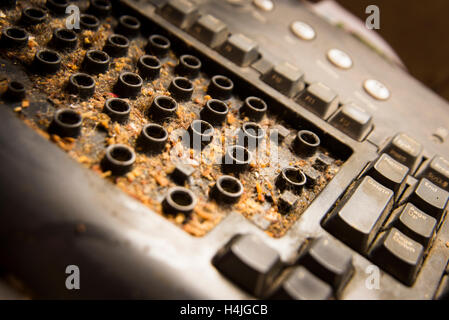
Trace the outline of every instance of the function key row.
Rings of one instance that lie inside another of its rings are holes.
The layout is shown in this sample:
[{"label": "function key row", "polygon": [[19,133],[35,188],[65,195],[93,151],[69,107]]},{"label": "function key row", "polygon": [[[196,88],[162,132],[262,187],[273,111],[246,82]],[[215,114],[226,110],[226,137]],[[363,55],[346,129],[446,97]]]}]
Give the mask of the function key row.
[{"label": "function key row", "polygon": [[[200,15],[197,6],[188,0],[171,0],[158,9],[159,14],[174,25],[188,32],[200,41],[219,52],[231,61],[241,67],[251,66],[262,74],[261,80],[288,97],[293,99],[301,105],[319,116],[355,140],[362,141],[373,128],[372,116],[360,106],[351,103],[341,106],[338,96],[334,91],[321,83],[314,83],[307,85],[304,81],[304,72],[288,62],[281,62],[274,65],[270,62],[260,57],[258,44],[253,40],[242,34],[231,34],[223,21],[209,14]],[[352,60],[346,53],[337,49],[331,49],[326,56],[330,62],[342,69],[349,69],[352,65]],[[294,34],[303,39],[311,39],[315,38],[315,32],[311,26],[305,23],[296,21],[291,25],[291,29]],[[365,90],[372,96],[385,100],[387,89],[379,82],[375,80],[367,80],[364,85]]]},{"label": "function key row", "polygon": [[196,38],[210,47],[218,50],[230,60],[242,67],[248,66],[252,63],[259,57],[258,46],[255,41],[241,34],[230,34],[226,24],[217,18],[211,15],[202,15],[201,17],[197,6],[188,0],[171,0],[157,10],[159,14],[171,23],[181,29],[185,29]]}]

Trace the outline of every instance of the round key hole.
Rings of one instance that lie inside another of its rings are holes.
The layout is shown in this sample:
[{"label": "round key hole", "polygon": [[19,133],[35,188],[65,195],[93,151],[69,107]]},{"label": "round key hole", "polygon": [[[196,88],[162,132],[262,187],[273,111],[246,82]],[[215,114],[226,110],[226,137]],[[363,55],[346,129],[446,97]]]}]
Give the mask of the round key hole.
[{"label": "round key hole", "polygon": [[110,154],[111,154],[112,158],[116,160],[121,162],[125,162],[131,160],[133,156],[131,152],[126,148],[122,147],[117,147],[113,149]]},{"label": "round key hole", "polygon": [[251,155],[249,151],[245,148],[241,146],[236,145],[231,147],[230,148],[229,154],[234,163],[249,163],[251,160]]},{"label": "round key hole", "polygon": [[11,80],[8,84],[7,89],[2,97],[6,100],[15,101],[20,101],[24,99],[26,95],[25,85],[21,82],[16,80]]},{"label": "round key hole", "polygon": [[225,154],[223,158],[222,167],[223,172],[235,174],[239,174],[248,169],[251,161],[252,160],[252,156],[248,149],[239,144],[228,147]]},{"label": "round key hole", "polygon": [[161,126],[156,124],[150,124],[145,127],[144,131],[146,135],[153,139],[163,141],[167,139],[168,135],[167,131]]},{"label": "round key hole", "polygon": [[91,15],[83,14],[82,16],[81,14],[80,21],[83,23],[87,25],[93,26],[97,24],[98,23],[98,19],[95,17]]},{"label": "round key hole", "polygon": [[94,50],[92,51],[88,51],[87,54],[89,58],[96,62],[101,63],[106,63],[109,61],[109,57],[105,52],[98,50]]},{"label": "round key hole", "polygon": [[63,7],[64,9],[69,4],[69,0],[47,0],[47,6],[51,7],[52,9],[57,8],[62,10]]},{"label": "round key hole", "polygon": [[116,121],[119,123],[123,123],[127,121],[128,120],[131,109],[131,107],[129,103],[125,100],[118,98],[111,98],[107,100],[106,99],[103,112],[107,114],[111,119],[112,121]]},{"label": "round key hole", "polygon": [[229,109],[227,105],[222,101],[214,99],[210,99],[212,100],[208,100],[207,105],[211,110],[217,113],[226,114],[228,113]]},{"label": "round key hole", "polygon": [[152,154],[162,153],[167,143],[168,137],[168,133],[166,129],[162,126],[154,123],[151,123],[144,126],[141,134],[136,142],[141,147],[142,151],[148,152]]},{"label": "round key hole", "polygon": [[82,121],[82,119],[81,115],[77,112],[68,108],[57,113],[56,120],[65,126],[74,127],[76,127],[80,125]]},{"label": "round key hole", "polygon": [[[99,7],[105,10],[107,10],[111,7],[111,3],[109,1],[105,0],[91,0],[91,4],[97,7]],[[57,0],[60,1],[67,1],[65,0]]]},{"label": "round key hole", "polygon": [[255,139],[259,139],[263,138],[264,134],[264,131],[261,126],[256,123],[251,123],[253,122],[249,123],[245,123],[242,127],[242,128],[244,132],[247,136],[254,137]]},{"label": "round key hole", "polygon": [[95,29],[99,27],[100,23],[100,22],[95,16],[86,14],[82,14],[80,17],[80,24],[90,29]]},{"label": "round key hole", "polygon": [[84,59],[82,67],[84,71],[91,74],[95,74],[104,73],[108,70],[110,62],[110,56],[106,52],[99,50],[88,50]]},{"label": "round key hole", "polygon": [[193,56],[189,55],[183,55],[180,59],[182,63],[192,68],[200,68],[201,66],[201,61],[197,58]]},{"label": "round key hole", "polygon": [[115,35],[110,36],[109,40],[113,45],[126,47],[129,46],[129,40],[125,37],[117,34],[113,34]]},{"label": "round key hole", "polygon": [[111,110],[117,113],[128,113],[130,110],[130,106],[125,100],[119,99],[116,98],[109,101],[108,106]]},{"label": "round key hole", "polygon": [[82,121],[82,117],[80,113],[74,110],[70,109],[60,109],[55,112],[53,119],[48,129],[50,134],[56,134],[61,137],[71,137],[75,138],[79,135],[81,131]]},{"label": "round key hole", "polygon": [[60,56],[55,52],[46,50],[43,50],[38,52],[38,58],[47,63],[55,64],[60,62],[61,60]]},{"label": "round key hole", "polygon": [[185,101],[190,99],[193,93],[194,89],[193,83],[188,79],[183,77],[177,77],[173,79],[168,88],[168,90],[173,98],[178,101]]},{"label": "round key hole", "polygon": [[94,79],[91,77],[87,75],[83,74],[78,74],[73,77],[73,79],[74,83],[79,86],[84,87],[90,87],[94,85],[95,83]]},{"label": "round key hole", "polygon": [[120,17],[120,22],[123,24],[132,28],[140,27],[140,23],[138,19],[134,17],[130,16],[124,16]]},{"label": "round key hole", "polygon": [[49,74],[56,73],[60,69],[61,61],[61,56],[56,52],[51,50],[43,49],[45,50],[40,50],[36,53],[35,58],[33,62],[33,66],[35,70],[39,73],[44,74]]},{"label": "round key hole", "polygon": [[251,96],[246,98],[243,104],[239,110],[240,113],[243,118],[247,117],[250,120],[256,122],[260,121],[263,117],[267,110],[267,104],[261,99],[257,97]]},{"label": "round key hole", "polygon": [[166,111],[171,112],[175,111],[177,108],[177,102],[173,99],[169,97],[165,96],[158,96],[154,100],[158,107]]},{"label": "round key hole", "polygon": [[303,131],[298,132],[298,138],[304,143],[312,147],[316,147],[319,146],[320,142],[320,140],[318,136],[314,133],[310,131],[306,130],[301,130]]},{"label": "round key hole", "polygon": [[27,16],[31,18],[39,20],[43,20],[46,16],[46,14],[42,9],[36,8],[27,8],[23,10],[23,13]]},{"label": "round key hole", "polygon": [[16,81],[11,81],[9,84],[10,87],[15,91],[21,91],[25,90],[25,89],[24,85],[20,82]]},{"label": "round key hole", "polygon": [[135,155],[133,151],[130,147],[123,145],[113,145],[109,147],[108,148],[106,152],[109,160],[114,163],[117,164],[124,165],[128,165],[133,163],[135,159]]},{"label": "round key hole", "polygon": [[125,73],[120,76],[125,84],[132,86],[138,86],[142,85],[142,80],[138,75],[131,73]]},{"label": "round key hole", "polygon": [[192,204],[193,202],[193,200],[189,193],[188,193],[181,191],[176,191],[171,194],[172,201],[173,200],[177,205],[182,206],[188,206]]},{"label": "round key hole", "polygon": [[148,42],[146,48],[146,50],[150,52],[158,57],[163,57],[167,56],[171,44],[169,40],[165,37],[157,34],[153,34],[155,35],[151,35],[148,39]]},{"label": "round key hole", "polygon": [[202,110],[200,112],[200,117],[215,126],[220,126],[226,119],[229,109],[227,105],[223,101],[215,99],[209,99],[206,103]]},{"label": "round key hole", "polygon": [[68,41],[72,41],[77,39],[77,36],[75,32],[71,30],[65,29],[60,29],[55,32],[55,34],[56,36],[63,40]]},{"label": "round key hole", "polygon": [[136,156],[133,149],[126,145],[122,144],[114,144],[107,147],[106,152],[101,164],[103,171],[110,171],[114,175],[122,175],[131,170],[136,158]]},{"label": "round key hole", "polygon": [[107,39],[105,44],[103,48],[103,52],[104,51],[110,55],[110,56],[115,58],[119,57],[126,56],[128,52],[130,42],[129,41],[125,36],[118,34],[111,34]]},{"label": "round key hole", "polygon": [[219,191],[228,195],[234,197],[240,196],[243,192],[243,186],[241,182],[236,178],[231,176],[221,176],[217,181],[217,187]]},{"label": "round key hole", "polygon": [[89,12],[97,17],[105,18],[111,13],[112,9],[111,1],[107,0],[91,0],[90,2],[90,6],[88,9]]},{"label": "round key hole", "polygon": [[208,136],[212,135],[214,130],[212,126],[208,122],[201,120],[194,120],[191,126],[193,131],[202,136]]},{"label": "round key hole", "polygon": [[87,99],[91,97],[95,92],[95,80],[90,75],[83,73],[77,73],[70,76],[67,88],[70,93],[78,96],[82,99]]},{"label": "round key hole", "polygon": [[225,90],[229,90],[233,88],[233,82],[228,78],[224,76],[214,76],[212,79],[215,85]]},{"label": "round key hole", "polygon": [[168,190],[165,200],[163,204],[164,210],[167,213],[175,213],[180,212],[185,213],[189,213],[193,210],[195,206],[197,201],[195,196],[192,191],[183,187],[173,187]]},{"label": "round key hole", "polygon": [[161,48],[168,49],[170,46],[170,41],[166,38],[160,35],[151,35],[149,39],[152,44],[156,46]]},{"label": "round key hole", "polygon": [[191,147],[196,149],[201,148],[205,146],[210,143],[213,139],[214,130],[211,124],[203,120],[193,120],[189,128],[190,135],[191,139]]},{"label": "round key hole", "polygon": [[11,27],[6,30],[6,34],[11,38],[15,39],[16,40],[20,40],[22,41],[27,39],[27,34],[24,29],[13,27]]},{"label": "round key hole", "polygon": [[261,99],[256,97],[249,97],[245,100],[248,105],[249,106],[257,111],[261,112],[265,112],[267,110],[267,106],[265,102]]},{"label": "round key hole", "polygon": [[191,90],[193,89],[193,85],[191,81],[185,78],[180,77],[173,79],[174,84],[182,89],[187,90]]},{"label": "round key hole", "polygon": [[47,0],[45,4],[46,4],[46,7],[52,11],[52,12],[57,14],[58,15],[64,15],[65,13],[65,11],[69,4],[69,0]]},{"label": "round key hole", "polygon": [[151,68],[159,68],[161,67],[161,63],[160,62],[156,57],[150,56],[145,56],[143,57],[142,57],[141,61],[144,66]]},{"label": "round key hole", "polygon": [[282,173],[287,182],[294,185],[302,185],[306,182],[306,178],[303,172],[296,168],[286,168],[284,169],[283,169]]}]

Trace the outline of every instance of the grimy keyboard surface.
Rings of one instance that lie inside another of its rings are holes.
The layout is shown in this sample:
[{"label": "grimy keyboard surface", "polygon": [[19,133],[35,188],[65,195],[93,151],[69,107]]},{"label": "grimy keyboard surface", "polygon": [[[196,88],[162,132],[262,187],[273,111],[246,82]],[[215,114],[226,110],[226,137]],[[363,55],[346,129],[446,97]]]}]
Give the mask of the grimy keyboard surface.
[{"label": "grimy keyboard surface", "polygon": [[[449,233],[446,216],[449,196],[448,105],[400,69],[343,30],[327,23],[298,1],[278,1],[271,11],[251,1],[105,1],[29,1],[18,1],[1,8],[0,71],[2,82],[0,176],[0,235],[0,265],[23,282],[36,297],[214,298],[333,299],[429,299],[442,297],[448,289]],[[77,264],[83,275],[83,289],[77,292],[65,290],[65,266]],[[65,10],[71,3],[82,10],[80,29],[67,30]]]}]

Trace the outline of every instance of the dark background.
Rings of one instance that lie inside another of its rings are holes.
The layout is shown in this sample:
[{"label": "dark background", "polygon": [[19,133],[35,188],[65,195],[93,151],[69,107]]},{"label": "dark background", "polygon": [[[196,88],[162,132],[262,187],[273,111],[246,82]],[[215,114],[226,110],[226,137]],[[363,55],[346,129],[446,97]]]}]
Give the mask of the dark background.
[{"label": "dark background", "polygon": [[380,29],[376,30],[393,48],[404,63],[411,74],[441,96],[449,101],[449,0],[430,0],[424,1],[414,0],[336,0],[339,4],[364,21],[368,15],[364,12],[367,5],[377,5],[380,10]]}]

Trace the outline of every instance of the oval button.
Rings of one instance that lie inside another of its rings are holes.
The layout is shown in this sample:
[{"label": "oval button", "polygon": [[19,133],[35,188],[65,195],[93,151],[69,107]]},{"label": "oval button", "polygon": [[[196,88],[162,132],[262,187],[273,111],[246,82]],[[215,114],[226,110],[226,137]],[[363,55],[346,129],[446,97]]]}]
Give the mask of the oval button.
[{"label": "oval button", "polygon": [[312,26],[304,22],[300,21],[295,21],[291,23],[290,27],[292,32],[299,38],[303,40],[312,40],[316,37],[316,33]]},{"label": "oval button", "polygon": [[327,57],[331,63],[338,67],[342,69],[349,69],[352,67],[353,63],[351,58],[348,54],[341,50],[337,49],[333,48],[335,49],[330,49],[327,54]]},{"label": "oval button", "polygon": [[378,100],[387,100],[390,96],[390,92],[386,86],[384,84],[377,80],[373,79],[369,79],[364,81],[363,86],[365,90],[369,95]]},{"label": "oval button", "polygon": [[253,0],[253,4],[259,9],[263,11],[264,11],[268,12],[273,10],[274,6],[274,5],[273,1],[269,0]]}]

